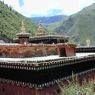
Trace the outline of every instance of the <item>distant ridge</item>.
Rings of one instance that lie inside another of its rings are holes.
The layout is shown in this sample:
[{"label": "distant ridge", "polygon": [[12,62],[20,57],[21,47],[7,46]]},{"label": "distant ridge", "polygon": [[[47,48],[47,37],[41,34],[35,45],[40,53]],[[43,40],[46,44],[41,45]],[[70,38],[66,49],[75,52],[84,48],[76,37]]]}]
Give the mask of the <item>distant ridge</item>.
[{"label": "distant ridge", "polygon": [[62,21],[68,16],[65,15],[55,15],[57,16],[44,17],[33,17],[31,18],[33,22],[34,21],[36,23],[42,22],[41,23],[46,26],[52,23],[54,23]]},{"label": "distant ridge", "polygon": [[21,31],[20,30],[22,20],[26,21],[25,22],[26,30],[32,34],[30,35],[34,35],[36,30],[36,25],[31,21],[27,18],[23,16],[17,12],[15,11],[10,7],[7,7],[9,6],[0,1],[0,38],[5,37],[3,38],[12,39],[14,37],[16,37],[16,34]]}]

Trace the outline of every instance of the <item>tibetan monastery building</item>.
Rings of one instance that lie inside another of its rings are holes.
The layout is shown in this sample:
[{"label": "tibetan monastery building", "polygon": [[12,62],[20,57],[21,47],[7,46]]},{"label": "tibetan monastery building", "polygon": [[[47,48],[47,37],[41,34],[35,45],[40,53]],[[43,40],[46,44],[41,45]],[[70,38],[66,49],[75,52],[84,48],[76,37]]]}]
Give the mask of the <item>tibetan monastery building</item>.
[{"label": "tibetan monastery building", "polygon": [[49,35],[45,35],[45,31],[41,24],[39,24],[37,33],[35,37],[30,37],[30,33],[26,32],[25,29],[24,23],[22,22],[21,32],[17,34],[17,37],[19,37],[14,39],[14,43],[8,43],[0,44],[0,55],[1,57],[5,57],[10,58],[10,57],[15,58],[19,58],[34,57],[46,56],[53,55],[59,55],[60,57],[64,56],[64,57],[68,56],[66,57],[71,56],[75,56],[75,49],[76,45],[74,44],[72,44],[68,42],[69,38],[70,37],[65,36]]}]

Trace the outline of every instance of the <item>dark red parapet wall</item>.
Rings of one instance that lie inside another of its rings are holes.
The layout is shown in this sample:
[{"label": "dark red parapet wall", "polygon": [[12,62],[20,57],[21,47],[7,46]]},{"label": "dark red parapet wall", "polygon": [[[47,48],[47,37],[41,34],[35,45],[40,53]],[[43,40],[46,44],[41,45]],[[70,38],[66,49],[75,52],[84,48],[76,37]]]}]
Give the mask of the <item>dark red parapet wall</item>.
[{"label": "dark red parapet wall", "polygon": [[10,45],[0,45],[0,56],[3,57],[15,57],[13,58],[18,57],[22,58],[25,57],[37,57],[51,55],[55,55],[59,54],[59,56],[66,56],[64,57],[69,56],[75,56],[75,49],[76,45],[70,44],[47,44],[49,45],[45,44],[38,44],[24,45],[19,44],[17,45],[13,44],[13,45],[8,44]]},{"label": "dark red parapet wall", "polygon": [[0,82],[0,95],[36,95],[36,93],[35,89],[31,88],[33,89],[27,87],[17,86],[17,84],[9,84]]},{"label": "dark red parapet wall", "polygon": [[36,88],[31,88],[23,86],[18,85],[20,86],[16,85],[18,84],[12,84],[4,83],[0,82],[0,95],[56,95],[57,91],[58,93],[59,87],[57,85],[53,86],[51,86],[44,88],[41,89],[40,87],[40,89]]},{"label": "dark red parapet wall", "polygon": [[[0,95],[59,95],[61,92],[60,86],[61,84],[65,84],[69,78],[66,79],[62,80],[64,81],[59,81],[61,82],[52,86],[53,85],[51,85],[47,87],[41,88],[31,88],[30,86],[30,88],[24,85],[19,85],[15,83],[12,84],[4,82],[0,82]],[[95,80],[95,69],[91,69],[93,70],[87,70],[89,71],[78,74],[78,76],[77,76],[79,80],[80,84],[83,80],[91,81]]]},{"label": "dark red parapet wall", "polygon": [[58,49],[57,47],[58,51],[58,55],[61,57],[65,57],[74,56],[76,55],[76,45],[74,44],[59,44],[57,45]]}]

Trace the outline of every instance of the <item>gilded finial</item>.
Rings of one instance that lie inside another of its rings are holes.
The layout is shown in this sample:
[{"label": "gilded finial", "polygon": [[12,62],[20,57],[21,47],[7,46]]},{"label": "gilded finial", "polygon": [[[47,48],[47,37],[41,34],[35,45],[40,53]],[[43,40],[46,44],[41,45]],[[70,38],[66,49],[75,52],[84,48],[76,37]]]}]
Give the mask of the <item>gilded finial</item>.
[{"label": "gilded finial", "polygon": [[21,26],[21,31],[24,32],[25,32],[25,26],[24,21],[23,19]]},{"label": "gilded finial", "polygon": [[37,36],[40,36],[45,35],[45,30],[40,22],[38,25],[38,30],[37,28],[38,32],[37,30]]},{"label": "gilded finial", "polygon": [[27,32],[26,31],[24,21],[24,19],[21,24],[21,29],[20,33],[17,33],[17,36],[29,36],[31,34]]}]

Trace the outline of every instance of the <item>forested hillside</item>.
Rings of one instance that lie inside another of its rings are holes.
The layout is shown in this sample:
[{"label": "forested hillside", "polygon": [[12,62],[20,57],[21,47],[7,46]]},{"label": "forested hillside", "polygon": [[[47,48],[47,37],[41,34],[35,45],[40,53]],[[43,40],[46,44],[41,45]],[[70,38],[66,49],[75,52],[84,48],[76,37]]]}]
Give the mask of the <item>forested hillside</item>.
[{"label": "forested hillside", "polygon": [[31,33],[31,35],[35,35],[34,34],[36,30],[36,25],[31,21],[29,21],[31,20],[23,16],[17,12],[7,5],[0,1],[0,38],[4,38],[11,39],[14,37],[16,37],[16,34],[21,31],[20,30],[22,20],[26,21],[25,22],[26,31]]},{"label": "forested hillside", "polygon": [[90,6],[85,8],[81,11],[75,14],[70,16],[67,20],[60,23],[56,26],[55,24],[55,28],[51,31],[53,31],[53,33],[58,34],[71,36],[69,37],[71,38],[70,41],[73,41],[77,43],[77,44],[86,45],[86,40],[87,40],[89,39],[91,43],[91,45],[95,45],[95,4],[93,4]]}]

